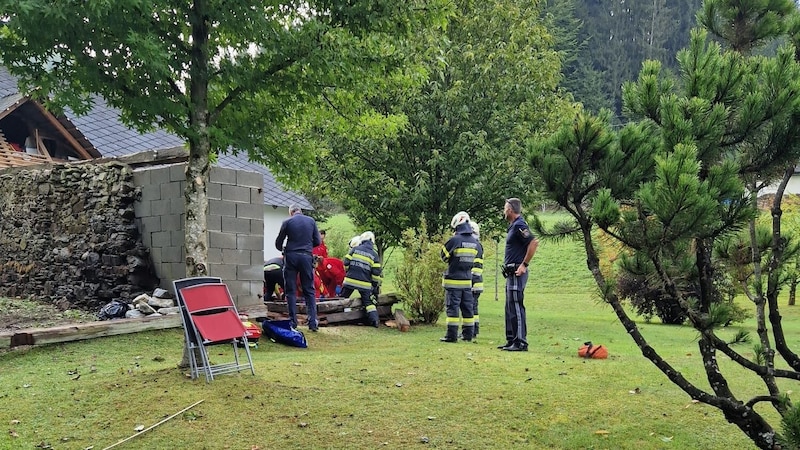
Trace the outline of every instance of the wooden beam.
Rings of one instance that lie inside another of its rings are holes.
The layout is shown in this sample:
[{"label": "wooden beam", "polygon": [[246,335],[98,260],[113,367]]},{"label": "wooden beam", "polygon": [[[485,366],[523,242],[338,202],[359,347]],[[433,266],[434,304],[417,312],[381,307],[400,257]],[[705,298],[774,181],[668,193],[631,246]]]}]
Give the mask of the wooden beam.
[{"label": "wooden beam", "polygon": [[394,312],[394,319],[397,325],[397,328],[402,332],[407,332],[410,328],[410,324],[409,320],[405,317],[403,309],[396,309]]},{"label": "wooden beam", "polygon": [[169,315],[159,315],[133,319],[119,319],[61,326],[49,328],[32,328],[9,332],[0,333],[0,348],[11,348],[23,345],[40,345],[64,342],[68,342],[145,331],[182,327],[181,319],[179,314],[171,314]]},{"label": "wooden beam", "polygon": [[86,150],[64,127],[52,114],[36,101],[31,101],[37,108],[47,119],[63,136],[83,158],[89,160],[93,158]]}]

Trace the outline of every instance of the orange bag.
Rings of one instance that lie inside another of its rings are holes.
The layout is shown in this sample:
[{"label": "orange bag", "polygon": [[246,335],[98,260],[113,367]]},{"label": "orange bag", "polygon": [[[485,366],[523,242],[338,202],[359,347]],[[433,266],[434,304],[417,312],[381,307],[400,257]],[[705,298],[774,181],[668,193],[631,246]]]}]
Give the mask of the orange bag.
[{"label": "orange bag", "polygon": [[578,356],[589,359],[606,359],[608,356],[608,351],[605,346],[601,345],[594,346],[591,341],[585,343],[578,349]]}]

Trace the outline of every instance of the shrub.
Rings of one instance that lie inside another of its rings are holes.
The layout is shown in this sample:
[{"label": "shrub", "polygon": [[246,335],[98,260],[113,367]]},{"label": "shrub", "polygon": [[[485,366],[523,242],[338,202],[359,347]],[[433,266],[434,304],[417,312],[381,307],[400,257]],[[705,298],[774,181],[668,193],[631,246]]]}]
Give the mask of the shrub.
[{"label": "shrub", "polygon": [[419,232],[412,230],[406,230],[403,234],[402,245],[404,249],[402,261],[397,269],[396,280],[398,295],[401,299],[404,309],[415,322],[431,324],[435,324],[445,308],[445,298],[442,286],[442,274],[447,267],[440,256],[443,239],[432,240],[426,236],[424,222]]}]

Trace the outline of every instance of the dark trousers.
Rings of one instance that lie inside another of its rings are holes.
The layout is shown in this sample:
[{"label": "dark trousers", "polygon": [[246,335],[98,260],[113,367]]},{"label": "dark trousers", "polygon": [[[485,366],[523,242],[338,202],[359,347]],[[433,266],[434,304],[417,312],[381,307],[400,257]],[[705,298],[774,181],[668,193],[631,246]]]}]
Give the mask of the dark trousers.
[{"label": "dark trousers", "polygon": [[474,330],[474,336],[477,336],[479,333],[479,298],[482,292],[483,291],[478,291],[472,290],[473,300],[473,308]]},{"label": "dark trousers", "polygon": [[294,327],[298,326],[297,317],[297,276],[299,276],[307,311],[308,323],[309,329],[318,329],[318,324],[313,277],[312,254],[303,252],[289,252],[284,255],[284,288],[291,322]]},{"label": "dark trousers", "polygon": [[[451,339],[455,339],[458,333],[459,322],[462,327],[462,337],[466,340],[473,339],[473,298],[471,288],[461,289],[457,289],[445,288],[446,299],[447,331],[446,338]],[[461,319],[458,318],[460,313]]]},{"label": "dark trousers", "polygon": [[[264,301],[270,301],[273,295],[276,291],[275,287],[278,285],[281,289],[285,291],[284,279],[283,274],[281,270],[275,269],[277,270],[265,271],[264,274]],[[280,299],[280,295],[277,295],[278,299]]]},{"label": "dark trousers", "polygon": [[528,347],[527,338],[526,312],[524,304],[524,291],[528,277],[528,272],[518,277],[512,274],[506,279],[505,327],[506,338],[507,344],[515,344],[522,347]]},{"label": "dark trousers", "polygon": [[373,304],[371,296],[373,290],[369,289],[356,289],[349,286],[342,287],[341,297],[347,299],[352,295],[353,291],[357,291],[359,294],[365,311],[366,317],[365,319],[368,324],[373,325],[379,325],[379,318],[376,305]]}]

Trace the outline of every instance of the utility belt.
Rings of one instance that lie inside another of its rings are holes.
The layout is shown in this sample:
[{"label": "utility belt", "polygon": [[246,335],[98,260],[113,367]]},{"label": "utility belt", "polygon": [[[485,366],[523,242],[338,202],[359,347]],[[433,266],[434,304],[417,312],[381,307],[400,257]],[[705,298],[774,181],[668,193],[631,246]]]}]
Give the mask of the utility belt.
[{"label": "utility belt", "polygon": [[519,266],[523,264],[520,263],[506,263],[508,264],[503,264],[499,267],[501,267],[501,272],[504,278],[508,278],[509,276],[514,275]]}]

